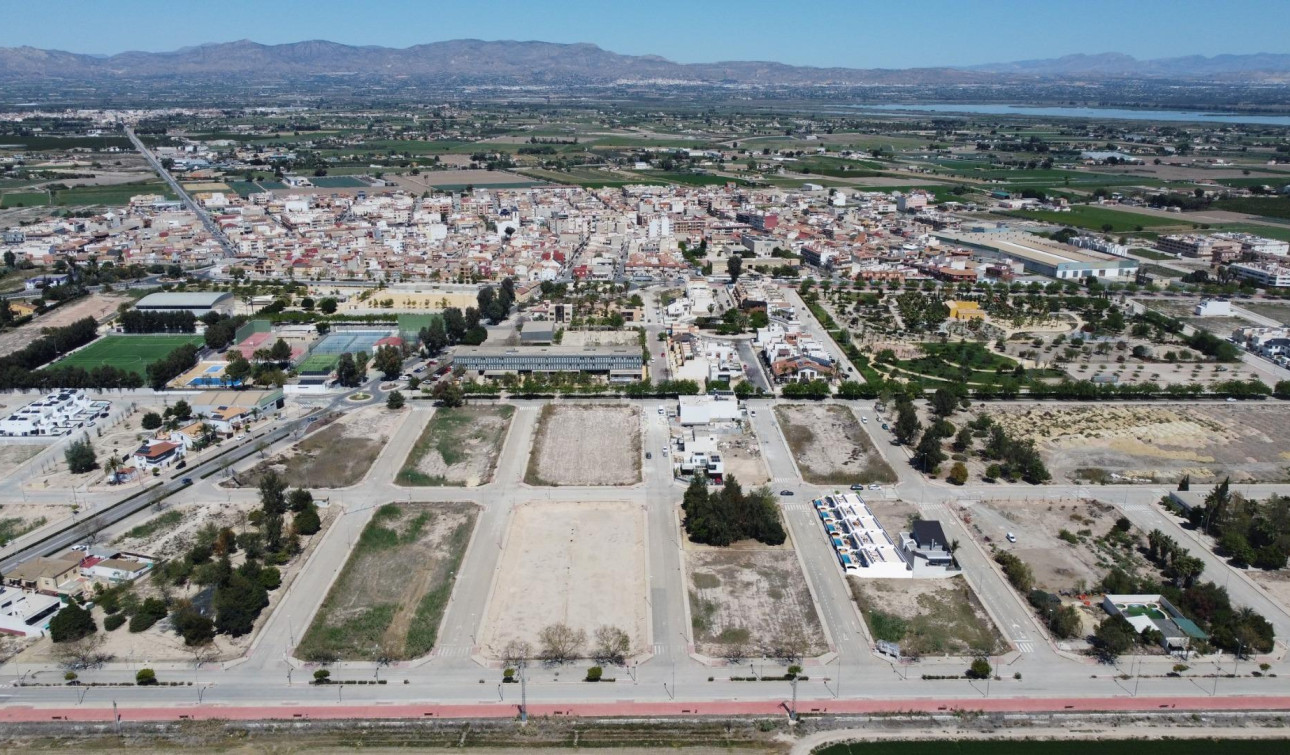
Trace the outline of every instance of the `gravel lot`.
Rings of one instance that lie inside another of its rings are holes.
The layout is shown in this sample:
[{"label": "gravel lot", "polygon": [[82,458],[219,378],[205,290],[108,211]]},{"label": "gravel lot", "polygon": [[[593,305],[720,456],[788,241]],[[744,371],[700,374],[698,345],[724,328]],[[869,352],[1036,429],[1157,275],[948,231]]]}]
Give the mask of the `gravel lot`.
[{"label": "gravel lot", "polygon": [[548,405],[543,408],[535,435],[525,480],[530,485],[630,485],[641,481],[641,424],[639,407],[633,406],[593,405]]}]

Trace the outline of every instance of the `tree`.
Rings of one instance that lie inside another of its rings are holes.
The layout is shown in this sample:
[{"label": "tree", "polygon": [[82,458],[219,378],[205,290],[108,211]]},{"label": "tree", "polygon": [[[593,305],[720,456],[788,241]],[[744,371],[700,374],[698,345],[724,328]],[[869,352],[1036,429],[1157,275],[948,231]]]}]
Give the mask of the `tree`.
[{"label": "tree", "polygon": [[192,416],[191,406],[186,401],[181,399],[175,403],[171,410],[171,415],[178,420],[189,420]]},{"label": "tree", "polygon": [[287,499],[288,508],[293,512],[299,512],[313,504],[314,499],[310,491],[302,488],[297,488],[289,493]]},{"label": "tree", "polygon": [[98,630],[89,610],[82,607],[77,601],[73,599],[49,620],[49,628],[51,639],[54,643],[71,642],[76,641],[93,634]]},{"label": "tree", "polygon": [[292,523],[292,527],[295,533],[302,536],[307,536],[315,534],[321,529],[321,523],[317,508],[312,502],[307,507],[296,512],[293,517]]},{"label": "tree", "polygon": [[563,623],[557,623],[543,628],[539,634],[540,649],[539,658],[549,663],[562,663],[570,661],[579,656],[586,639],[586,633],[580,629],[574,629]]},{"label": "tree", "polygon": [[154,597],[148,597],[136,609],[129,623],[129,632],[138,633],[146,630],[168,615],[168,609],[164,600]]},{"label": "tree", "polygon": [[226,380],[231,384],[242,384],[246,382],[252,373],[253,369],[248,360],[239,352],[234,352],[234,355],[225,368],[223,375]]},{"label": "tree", "polygon": [[150,686],[158,684],[155,671],[150,668],[142,668],[136,672],[136,685],[141,686]]},{"label": "tree", "polygon": [[992,667],[986,658],[982,657],[977,657],[972,662],[966,674],[967,678],[981,680],[990,678],[992,674]]},{"label": "tree", "polygon": [[390,393],[387,399],[387,408],[391,410],[398,410],[404,407],[405,403],[405,399],[403,395],[400,391],[396,390]]},{"label": "tree", "polygon": [[259,613],[268,603],[267,591],[257,582],[236,571],[230,578],[228,584],[216,589],[214,601],[216,614],[215,627],[221,633],[239,637],[250,632]]},{"label": "tree", "polygon": [[449,408],[455,408],[465,405],[464,393],[456,381],[443,381],[436,384],[432,393],[433,397],[443,406]]},{"label": "tree", "polygon": [[741,273],[742,263],[742,257],[738,255],[731,255],[727,260],[727,271],[729,275],[731,284],[736,283]]},{"label": "tree", "polygon": [[1186,473],[1181,479],[1178,485],[1177,490],[1181,492],[1190,490],[1190,475]]},{"label": "tree", "polygon": [[352,354],[345,352],[339,358],[336,368],[336,380],[341,386],[348,387],[358,387],[362,382],[363,375],[359,370],[355,362]]},{"label": "tree", "polygon": [[141,419],[141,427],[146,430],[156,430],[162,426],[162,419],[160,415],[155,412],[146,412]]},{"label": "tree", "polygon": [[468,330],[464,315],[460,309],[455,307],[449,307],[443,310],[442,315],[443,322],[448,340],[450,344],[458,343]]},{"label": "tree", "polygon": [[968,478],[968,472],[967,468],[963,462],[955,462],[951,469],[947,479],[953,484],[958,485],[964,485]]},{"label": "tree", "polygon": [[924,431],[911,459],[911,463],[914,468],[927,474],[935,474],[940,464],[946,457],[942,449],[940,437],[931,429]]},{"label": "tree", "polygon": [[359,351],[354,357],[355,366],[359,375],[362,379],[366,379],[370,361],[370,356],[364,351]]},{"label": "tree", "polygon": [[270,360],[281,363],[290,361],[292,354],[291,346],[283,338],[278,338],[270,350]]},{"label": "tree", "polygon": [[904,402],[899,405],[897,419],[893,427],[893,434],[898,443],[902,445],[907,445],[911,443],[916,435],[921,431],[922,427],[912,403]]},{"label": "tree", "polygon": [[625,631],[617,627],[602,625],[594,632],[595,647],[593,656],[598,663],[620,665],[624,663],[630,651],[630,637]]},{"label": "tree", "polygon": [[287,509],[287,500],[285,494],[286,484],[275,471],[270,470],[258,484],[262,518],[260,524],[267,550],[272,553],[280,551],[283,543],[283,517]]},{"label": "tree", "polygon": [[1131,624],[1121,614],[1105,618],[1094,631],[1094,644],[1098,655],[1105,662],[1112,662],[1115,658],[1131,649],[1137,642],[1138,636]]},{"label": "tree", "polygon": [[69,444],[65,451],[65,459],[72,474],[83,474],[98,468],[96,455],[87,433],[82,438]]},{"label": "tree", "polygon": [[383,346],[377,350],[373,362],[373,366],[382,373],[385,380],[393,380],[401,374],[403,361],[402,355],[399,349],[393,346]]},{"label": "tree", "polygon": [[318,309],[323,313],[327,315],[332,315],[337,311],[338,303],[335,298],[327,297],[318,302]]},{"label": "tree", "polygon": [[449,343],[448,336],[445,327],[444,318],[434,318],[427,327],[420,331],[419,336],[427,351],[432,356],[440,353]]},{"label": "tree", "polygon": [[959,396],[952,390],[945,388],[938,388],[934,393],[931,400],[931,407],[933,412],[942,417],[949,417],[957,410],[959,403]]}]

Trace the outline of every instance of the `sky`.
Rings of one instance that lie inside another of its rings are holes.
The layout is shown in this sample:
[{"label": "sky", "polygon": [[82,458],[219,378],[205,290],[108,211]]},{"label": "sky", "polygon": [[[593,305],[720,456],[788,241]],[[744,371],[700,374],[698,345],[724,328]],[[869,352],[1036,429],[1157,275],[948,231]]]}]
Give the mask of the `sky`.
[{"label": "sky", "polygon": [[1279,0],[810,0],[658,0],[622,2],[615,0],[205,0],[5,0],[0,46],[27,46],[94,54],[111,54],[128,50],[165,51],[199,44],[247,39],[267,44],[323,39],[347,44],[398,47],[462,38],[593,43],[620,54],[654,54],[682,63],[765,59],[795,65],[885,68],[968,65],[1052,57],[1076,53],[1124,52],[1140,59],[1200,54],[1290,53],[1290,2]]}]

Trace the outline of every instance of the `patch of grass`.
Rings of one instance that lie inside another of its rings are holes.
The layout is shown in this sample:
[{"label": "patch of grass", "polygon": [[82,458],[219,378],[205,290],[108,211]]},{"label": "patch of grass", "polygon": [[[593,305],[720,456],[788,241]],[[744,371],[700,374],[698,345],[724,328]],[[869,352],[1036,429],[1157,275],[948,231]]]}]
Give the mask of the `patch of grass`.
[{"label": "patch of grass", "polygon": [[[433,451],[439,454],[445,464],[451,466],[470,461],[472,452],[489,455],[488,476],[490,480],[515,409],[510,406],[465,406],[467,407],[437,409],[411,450],[396,478],[396,484],[411,486],[464,486],[465,480],[450,481],[443,475],[427,475],[417,468],[427,454]],[[502,417],[503,423],[482,423],[481,419]],[[478,448],[470,449],[471,443],[478,444]]]},{"label": "patch of grass", "polygon": [[1149,249],[1143,248],[1130,248],[1129,254],[1136,257],[1154,260],[1169,260],[1176,259],[1171,255]]},{"label": "patch of grass", "polygon": [[1244,197],[1216,201],[1211,205],[1213,209],[1243,213],[1260,216],[1284,219],[1290,219],[1290,198],[1280,197]]},{"label": "patch of grass", "polygon": [[140,539],[149,537],[159,531],[176,526],[184,519],[184,514],[178,510],[169,510],[143,523],[132,528],[117,539],[117,543],[129,539]]},{"label": "patch of grass", "polygon": [[448,578],[432,588],[424,595],[419,603],[405,639],[405,653],[411,657],[418,657],[430,652],[436,642],[438,629],[451,594],[456,574],[459,570],[473,527],[473,522],[466,522],[457,527],[446,545],[447,557],[442,567],[447,570]]},{"label": "patch of grass", "polygon": [[0,518],[0,546],[5,545],[17,538],[22,536],[43,526],[47,523],[47,519],[43,517],[28,521],[18,517]]},{"label": "patch of grass", "polygon": [[108,205],[119,206],[128,204],[133,196],[145,194],[158,194],[171,198],[175,197],[166,184],[159,182],[146,182],[148,183],[77,187],[55,192],[52,204],[62,206],[87,205]]},{"label": "patch of grass", "polygon": [[[983,609],[961,575],[939,582],[937,589],[923,592],[916,597],[917,609],[910,615],[899,615],[889,609],[891,601],[874,587],[854,578],[849,580],[853,596],[872,632],[881,639],[898,643],[903,654],[913,657],[928,655],[976,655],[1000,652],[1007,646],[1002,637],[984,613]],[[902,621],[904,632],[897,636]]]},{"label": "patch of grass", "polygon": [[689,594],[691,610],[692,629],[695,636],[706,634],[711,628],[713,619],[719,606],[715,601],[702,598],[697,592],[691,590]]},{"label": "patch of grass", "polygon": [[875,608],[869,610],[865,615],[870,630],[875,639],[898,643],[902,641],[908,631],[908,622],[897,616]]},{"label": "patch of grass", "polygon": [[692,575],[692,581],[695,587],[701,589],[715,589],[721,585],[720,579],[715,575],[704,572],[694,572]]},{"label": "patch of grass", "polygon": [[72,366],[90,370],[100,366],[107,365],[146,376],[146,369],[148,365],[165,357],[173,350],[185,344],[202,345],[202,336],[179,334],[160,335],[112,335],[103,337],[53,364],[58,367]]},{"label": "patch of grass", "polygon": [[27,192],[11,192],[3,194],[0,198],[0,208],[8,209],[18,207],[25,207],[44,206],[49,204],[49,197],[47,193],[42,191],[29,191]]}]

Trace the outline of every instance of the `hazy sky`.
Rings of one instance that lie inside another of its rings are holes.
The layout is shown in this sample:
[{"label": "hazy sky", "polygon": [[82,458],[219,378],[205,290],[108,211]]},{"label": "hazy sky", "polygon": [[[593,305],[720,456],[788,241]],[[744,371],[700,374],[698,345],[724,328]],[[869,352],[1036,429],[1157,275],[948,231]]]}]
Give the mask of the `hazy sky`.
[{"label": "hazy sky", "polygon": [[623,54],[655,54],[680,62],[771,60],[800,65],[895,68],[999,62],[1081,53],[1122,52],[1141,58],[1261,52],[1290,53],[1290,2],[1283,0],[944,0],[660,0],[621,2],[614,0],[167,0],[5,0],[0,46],[26,45],[102,55],[131,50],[163,51],[191,45],[247,39],[267,44],[316,39],[396,47],[460,38],[589,42]]}]

